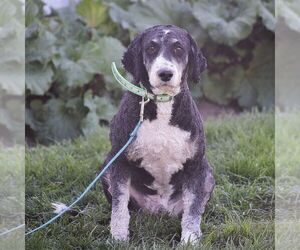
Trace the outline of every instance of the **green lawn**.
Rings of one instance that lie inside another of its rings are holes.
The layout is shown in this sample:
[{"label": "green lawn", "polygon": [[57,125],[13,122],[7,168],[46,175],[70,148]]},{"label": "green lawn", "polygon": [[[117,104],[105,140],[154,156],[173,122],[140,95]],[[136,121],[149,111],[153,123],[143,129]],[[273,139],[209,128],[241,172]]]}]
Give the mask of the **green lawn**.
[{"label": "green lawn", "polygon": [[[24,159],[25,151],[24,146],[19,145],[11,148],[7,147],[3,147],[0,142],[0,233],[4,232],[24,223],[24,192],[25,188],[24,179]],[[24,249],[24,227],[4,236],[0,236],[0,250],[13,249]]]},{"label": "green lawn", "polygon": [[[191,247],[181,247],[181,249],[274,249],[274,114],[262,114],[255,113],[204,122],[207,138],[207,154],[209,162],[213,165],[217,184],[212,198],[206,210],[202,224],[203,237],[199,246]],[[27,229],[32,229],[49,219],[52,215],[51,202],[61,201],[68,204],[81,193],[99,170],[100,165],[109,149],[108,134],[107,129],[101,128],[98,133],[86,139],[80,138],[74,141],[47,147],[40,146],[26,150],[26,203]],[[167,249],[174,248],[178,245],[180,237],[180,220],[166,215],[156,216],[142,213],[132,214],[130,227],[131,238],[128,244],[115,242],[110,238],[109,231],[110,207],[106,201],[99,184],[85,197],[76,209],[82,213],[77,216],[65,215],[55,223],[27,238],[26,247],[33,250],[43,249]]]},{"label": "green lawn", "polygon": [[281,249],[298,250],[300,243],[300,162],[300,146],[299,142],[300,138],[300,112],[296,110],[291,110],[287,112],[276,112],[276,135],[275,139],[276,149],[276,216],[276,245],[277,249]]}]

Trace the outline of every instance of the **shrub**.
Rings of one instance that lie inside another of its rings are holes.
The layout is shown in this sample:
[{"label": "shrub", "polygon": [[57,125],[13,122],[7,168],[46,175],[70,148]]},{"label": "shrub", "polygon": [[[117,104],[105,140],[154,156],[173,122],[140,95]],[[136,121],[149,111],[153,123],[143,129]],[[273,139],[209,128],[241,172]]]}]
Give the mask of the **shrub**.
[{"label": "shrub", "polygon": [[238,1],[182,1],[176,0],[126,1],[82,0],[78,5],[54,11],[49,15],[43,15],[43,4],[37,0],[29,0],[26,4],[26,121],[27,129],[39,142],[46,143],[53,141],[73,138],[79,135],[92,133],[100,123],[106,124],[111,119],[121,95],[121,89],[113,80],[110,68],[111,61],[119,62],[125,48],[136,33],[156,24],[175,24],[188,30],[202,48],[208,60],[208,69],[202,78],[201,84],[189,86],[195,99],[205,98],[221,105],[227,105],[233,102],[246,110],[255,106],[262,108],[272,108],[274,104],[274,34],[275,22],[273,1],[246,0]]}]

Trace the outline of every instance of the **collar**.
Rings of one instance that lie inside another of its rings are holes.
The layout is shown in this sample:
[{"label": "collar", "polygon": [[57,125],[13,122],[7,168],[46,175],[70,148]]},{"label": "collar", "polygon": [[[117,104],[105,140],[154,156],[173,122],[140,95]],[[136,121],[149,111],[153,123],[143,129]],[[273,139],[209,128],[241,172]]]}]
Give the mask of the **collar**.
[{"label": "collar", "polygon": [[174,97],[168,94],[161,94],[155,95],[151,93],[147,92],[146,88],[141,84],[140,83],[141,87],[139,87],[133,84],[127,80],[118,72],[115,62],[112,62],[111,66],[112,72],[114,76],[118,83],[129,91],[135,94],[143,97],[143,98],[152,100],[156,102],[167,102],[172,100],[173,98]]}]

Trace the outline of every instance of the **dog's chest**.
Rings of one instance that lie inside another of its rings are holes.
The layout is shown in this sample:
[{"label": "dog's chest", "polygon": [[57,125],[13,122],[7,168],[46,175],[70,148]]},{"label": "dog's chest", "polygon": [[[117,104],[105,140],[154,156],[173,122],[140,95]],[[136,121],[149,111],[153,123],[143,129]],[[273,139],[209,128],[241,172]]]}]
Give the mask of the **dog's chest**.
[{"label": "dog's chest", "polygon": [[131,160],[135,160],[142,159],[140,166],[146,170],[155,178],[154,185],[158,188],[168,184],[172,175],[183,168],[183,163],[185,163],[187,159],[192,157],[195,152],[195,143],[190,140],[190,132],[182,130],[178,127],[169,124],[171,118],[173,101],[168,103],[157,103],[157,119],[151,121],[147,120],[143,122],[138,132],[137,137],[127,152],[127,157]]}]

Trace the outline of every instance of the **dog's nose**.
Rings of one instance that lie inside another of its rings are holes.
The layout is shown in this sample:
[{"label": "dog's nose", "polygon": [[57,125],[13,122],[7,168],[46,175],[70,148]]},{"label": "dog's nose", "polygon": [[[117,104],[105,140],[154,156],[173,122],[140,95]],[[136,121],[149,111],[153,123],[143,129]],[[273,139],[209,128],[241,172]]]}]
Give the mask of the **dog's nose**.
[{"label": "dog's nose", "polygon": [[162,70],[158,72],[158,75],[162,81],[167,82],[172,78],[173,74],[173,72],[169,70]]}]

